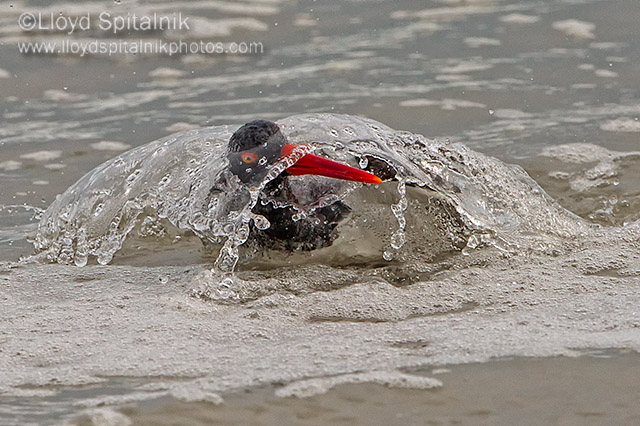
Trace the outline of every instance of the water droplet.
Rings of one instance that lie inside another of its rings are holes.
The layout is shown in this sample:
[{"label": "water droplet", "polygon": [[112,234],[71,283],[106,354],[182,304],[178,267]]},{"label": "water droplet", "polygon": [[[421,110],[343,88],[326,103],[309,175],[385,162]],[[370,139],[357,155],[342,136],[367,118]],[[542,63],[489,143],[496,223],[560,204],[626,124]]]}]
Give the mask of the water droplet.
[{"label": "water droplet", "polygon": [[270,226],[270,222],[264,216],[260,215],[255,215],[253,219],[254,220],[254,224],[258,230],[265,230],[269,228]]},{"label": "water droplet", "polygon": [[114,254],[107,252],[103,252],[99,254],[97,258],[98,263],[102,265],[106,265],[110,263]]},{"label": "water droplet", "polygon": [[398,250],[404,245],[406,241],[406,237],[404,232],[397,231],[399,232],[394,233],[391,239],[391,245],[393,249]]},{"label": "water droplet", "polygon": [[302,211],[297,211],[296,213],[292,215],[292,219],[297,222],[306,218],[307,218],[307,216],[306,212]]},{"label": "water droplet", "polygon": [[236,232],[235,235],[234,244],[237,246],[244,244],[247,240],[249,236],[249,232],[250,230],[248,224],[249,223],[243,223]]},{"label": "water droplet", "polygon": [[398,184],[397,189],[400,198],[398,202],[391,205],[391,209],[398,222],[399,227],[392,236],[391,241],[391,245],[394,250],[399,250],[405,243],[406,239],[405,235],[406,221],[404,214],[407,208],[408,204],[406,196],[406,183],[401,179]]},{"label": "water droplet", "polygon": [[132,184],[139,176],[141,172],[141,170],[139,169],[137,169],[126,178],[126,182],[129,184]]},{"label": "water droplet", "polygon": [[95,206],[94,213],[93,213],[96,217],[100,215],[102,212],[104,208],[104,203],[100,203]]}]

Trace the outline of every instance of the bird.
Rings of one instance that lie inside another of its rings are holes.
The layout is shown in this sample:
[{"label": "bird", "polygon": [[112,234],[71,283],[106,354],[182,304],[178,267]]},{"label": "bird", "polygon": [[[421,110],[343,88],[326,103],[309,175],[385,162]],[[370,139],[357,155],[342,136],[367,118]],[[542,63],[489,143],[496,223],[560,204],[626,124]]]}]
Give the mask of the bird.
[{"label": "bird", "polygon": [[[289,251],[309,251],[330,246],[338,235],[336,226],[347,217],[351,210],[349,206],[340,200],[316,209],[301,217],[291,204],[296,204],[296,196],[292,190],[289,182],[290,176],[317,175],[335,179],[353,181],[368,184],[379,184],[384,181],[375,174],[308,153],[263,187],[260,198],[252,210],[256,214],[261,215],[269,221],[270,225],[267,229],[259,229],[252,224],[250,235],[251,242],[262,248]],[[297,145],[290,144],[278,125],[271,121],[259,119],[247,123],[237,129],[229,140],[227,155],[229,171],[245,185],[255,185],[263,179],[269,166],[292,153]],[[274,203],[269,201],[274,199],[285,200],[288,203]]]}]

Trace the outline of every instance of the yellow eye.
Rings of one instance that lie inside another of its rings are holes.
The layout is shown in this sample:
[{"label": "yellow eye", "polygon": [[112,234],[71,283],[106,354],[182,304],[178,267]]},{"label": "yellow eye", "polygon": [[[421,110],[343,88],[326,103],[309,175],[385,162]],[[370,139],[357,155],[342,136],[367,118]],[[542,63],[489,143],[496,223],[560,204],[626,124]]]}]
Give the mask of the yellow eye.
[{"label": "yellow eye", "polygon": [[254,154],[255,153],[244,152],[242,153],[241,154],[241,158],[244,163],[253,163],[257,161],[258,159],[258,155]]}]

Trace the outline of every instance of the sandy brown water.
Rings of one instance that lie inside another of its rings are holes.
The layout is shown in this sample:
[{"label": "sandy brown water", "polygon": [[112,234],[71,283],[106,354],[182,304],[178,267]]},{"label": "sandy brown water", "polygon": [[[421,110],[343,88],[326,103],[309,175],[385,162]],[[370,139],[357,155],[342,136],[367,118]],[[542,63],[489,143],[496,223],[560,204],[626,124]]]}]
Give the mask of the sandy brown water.
[{"label": "sandy brown water", "polygon": [[325,393],[303,399],[293,397],[279,398],[274,396],[274,389],[248,391],[227,397],[224,405],[184,403],[168,399],[142,404],[136,408],[123,409],[122,412],[138,425],[169,425],[173,424],[198,425],[274,425],[288,424],[311,425],[388,425],[395,424],[412,425],[560,425],[634,425],[640,423],[640,410],[637,403],[640,391],[636,380],[639,374],[640,358],[635,354],[584,355],[578,358],[552,358],[505,360],[412,372],[422,375],[429,375],[442,381],[442,386],[428,390],[395,388],[372,384],[342,384]]}]

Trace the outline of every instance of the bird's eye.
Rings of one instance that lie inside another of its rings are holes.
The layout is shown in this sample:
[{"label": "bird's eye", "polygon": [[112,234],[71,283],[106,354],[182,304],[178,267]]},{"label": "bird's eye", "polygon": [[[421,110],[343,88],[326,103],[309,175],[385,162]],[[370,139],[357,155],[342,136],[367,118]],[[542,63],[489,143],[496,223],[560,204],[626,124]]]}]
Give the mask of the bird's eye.
[{"label": "bird's eye", "polygon": [[248,152],[245,152],[241,153],[241,158],[244,163],[248,163],[247,164],[256,162],[258,159],[258,155]]}]

